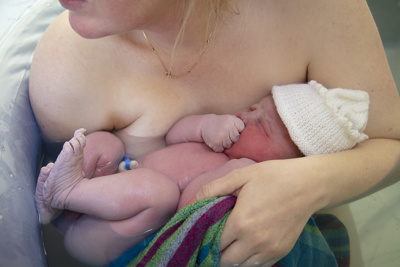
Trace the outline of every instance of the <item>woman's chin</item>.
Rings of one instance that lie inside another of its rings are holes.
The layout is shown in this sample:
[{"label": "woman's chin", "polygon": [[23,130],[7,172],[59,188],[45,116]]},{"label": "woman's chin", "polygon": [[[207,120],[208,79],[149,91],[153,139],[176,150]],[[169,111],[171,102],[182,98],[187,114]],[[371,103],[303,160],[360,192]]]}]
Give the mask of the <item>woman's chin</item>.
[{"label": "woman's chin", "polygon": [[104,30],[95,23],[91,23],[86,21],[82,21],[82,19],[77,15],[72,12],[70,12],[69,17],[69,22],[73,30],[79,35],[84,38],[89,39],[95,39],[107,36],[111,34]]}]

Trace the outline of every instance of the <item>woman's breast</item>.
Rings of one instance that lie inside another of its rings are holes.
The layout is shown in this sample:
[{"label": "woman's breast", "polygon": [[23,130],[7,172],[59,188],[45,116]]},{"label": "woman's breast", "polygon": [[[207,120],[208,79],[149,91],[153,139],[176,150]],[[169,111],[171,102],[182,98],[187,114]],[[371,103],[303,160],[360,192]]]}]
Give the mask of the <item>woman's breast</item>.
[{"label": "woman's breast", "polygon": [[[189,102],[184,103],[180,100],[173,97],[161,94],[155,94],[152,96],[142,96],[141,101],[136,102],[133,100],[128,103],[121,102],[118,106],[117,111],[113,114],[112,119],[114,134],[121,139],[127,152],[137,157],[139,157],[166,146],[165,141],[165,136],[174,123],[185,116],[197,112],[191,108]],[[125,104],[125,109],[121,109]]]}]

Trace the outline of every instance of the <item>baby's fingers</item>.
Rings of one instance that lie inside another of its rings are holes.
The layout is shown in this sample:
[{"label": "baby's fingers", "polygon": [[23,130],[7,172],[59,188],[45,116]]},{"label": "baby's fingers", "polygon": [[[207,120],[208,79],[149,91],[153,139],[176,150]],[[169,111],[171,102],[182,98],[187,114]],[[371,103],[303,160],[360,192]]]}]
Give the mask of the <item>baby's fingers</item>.
[{"label": "baby's fingers", "polygon": [[239,133],[243,131],[245,127],[245,126],[244,122],[240,119],[241,118],[235,117],[234,123]]},{"label": "baby's fingers", "polygon": [[234,124],[235,128],[232,128],[229,133],[229,140],[227,139],[224,143],[224,148],[230,148],[233,144],[233,143],[237,142],[240,136],[240,134],[244,129],[245,126],[242,120],[236,117],[234,119]]}]

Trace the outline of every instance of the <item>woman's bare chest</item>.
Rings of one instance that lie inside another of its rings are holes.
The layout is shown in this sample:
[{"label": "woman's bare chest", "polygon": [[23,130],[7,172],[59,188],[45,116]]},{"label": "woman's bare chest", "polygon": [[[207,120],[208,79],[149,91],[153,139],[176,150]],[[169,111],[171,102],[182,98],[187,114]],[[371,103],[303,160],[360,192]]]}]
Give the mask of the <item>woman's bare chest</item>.
[{"label": "woman's bare chest", "polygon": [[[53,113],[41,121],[50,121],[46,126],[54,127],[55,132],[48,134],[68,138],[76,128],[84,127],[90,132],[101,130],[112,131],[122,139],[128,150],[148,151],[164,146],[164,136],[175,122],[186,115],[210,113],[223,114],[232,114],[257,102],[263,97],[269,94],[273,85],[306,81],[307,64],[301,52],[281,43],[273,41],[272,34],[269,40],[243,34],[239,39],[216,38],[192,73],[178,79],[173,79],[163,76],[164,70],[154,53],[145,53],[142,48],[135,52],[144,53],[140,61],[133,52],[130,58],[130,51],[127,46],[121,46],[117,55],[115,52],[114,43],[104,46],[103,57],[94,62],[91,56],[86,63],[91,69],[90,75],[81,75],[85,70],[72,70],[73,77],[66,81],[68,90],[58,90],[48,98],[48,104]],[[240,43],[241,38],[247,41]],[[81,78],[74,80],[75,76]],[[238,44],[232,47],[232,43]]]},{"label": "woman's bare chest", "polygon": [[[196,114],[215,113],[219,114],[228,113],[233,113],[247,106],[261,96],[268,93],[268,90],[259,85],[260,90],[244,90],[238,83],[226,84],[223,85],[217,82],[211,83],[211,81],[204,83],[200,82],[195,86],[190,86],[190,84],[167,80],[171,78],[162,77],[160,80],[154,78],[135,83],[134,87],[125,85],[116,90],[114,89],[112,95],[119,95],[112,104],[109,102],[108,112],[102,115],[110,120],[106,123],[111,125],[114,132],[124,143],[127,150],[138,151],[142,154],[156,149],[165,146],[164,139],[165,135],[175,122],[187,115]],[[97,105],[101,106],[105,103],[98,103]]]},{"label": "woman's bare chest", "polygon": [[[81,98],[83,103],[90,103],[83,107],[85,116],[74,115],[87,127],[89,132],[97,130],[112,130],[123,141],[128,152],[138,151],[143,154],[164,146],[164,136],[175,122],[186,115],[210,113],[223,114],[231,114],[248,107],[270,93],[272,86],[281,82],[276,68],[268,69],[268,63],[257,61],[251,61],[256,58],[254,54],[248,61],[239,59],[222,62],[215,62],[207,60],[190,74],[193,77],[182,77],[182,79],[173,79],[163,76],[160,68],[160,76],[155,73],[141,73],[139,69],[131,71],[140,75],[129,75],[122,71],[118,72],[105,83],[91,86],[89,88],[96,88],[96,92],[83,92]],[[287,77],[293,77],[289,73]]]}]

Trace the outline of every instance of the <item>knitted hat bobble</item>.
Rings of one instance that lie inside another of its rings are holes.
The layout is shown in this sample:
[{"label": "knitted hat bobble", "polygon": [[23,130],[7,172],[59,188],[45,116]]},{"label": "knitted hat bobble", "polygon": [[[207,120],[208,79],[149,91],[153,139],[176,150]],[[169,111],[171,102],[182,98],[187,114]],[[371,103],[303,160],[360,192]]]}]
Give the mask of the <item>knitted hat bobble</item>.
[{"label": "knitted hat bobble", "polygon": [[272,90],[273,98],[279,114],[286,127],[292,139],[304,155],[324,154],[337,152],[349,149],[353,147],[358,143],[368,139],[368,136],[363,133],[367,125],[369,105],[369,94],[363,91],[337,88],[329,90],[315,81],[311,81],[307,84],[296,84],[281,86],[274,86]]}]

